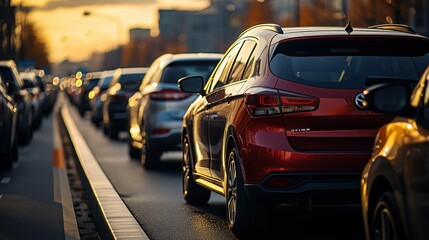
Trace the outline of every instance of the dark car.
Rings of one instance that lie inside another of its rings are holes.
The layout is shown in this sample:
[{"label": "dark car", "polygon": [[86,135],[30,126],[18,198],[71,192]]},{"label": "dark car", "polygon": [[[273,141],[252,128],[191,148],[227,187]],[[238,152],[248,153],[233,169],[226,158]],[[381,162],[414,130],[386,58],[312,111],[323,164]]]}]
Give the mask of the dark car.
[{"label": "dark car", "polygon": [[203,75],[207,79],[222,56],[222,54],[208,53],[185,53],[183,54],[165,54],[157,58],[151,65],[138,91],[130,98],[127,108],[129,119],[128,127],[129,141],[128,147],[130,157],[135,158],[140,158],[144,167],[149,168],[157,167],[163,152],[172,151],[177,151],[181,149],[181,129],[183,117],[189,106],[198,96],[195,94],[184,93],[179,90],[177,84],[177,80],[183,77],[191,75]]},{"label": "dark car", "polygon": [[106,91],[106,98],[103,104],[103,131],[112,139],[117,139],[120,131],[125,131],[126,129],[128,119],[127,110],[128,99],[137,91],[148,68],[144,67],[135,67],[133,68],[119,68],[115,70],[112,80],[109,85],[109,87]]},{"label": "dark car", "polygon": [[16,134],[17,124],[17,116],[18,116],[16,104],[12,97],[8,93],[7,86],[0,73],[0,169],[4,170],[8,170],[12,168],[12,163],[18,159],[18,143]]},{"label": "dark car", "polygon": [[79,92],[77,98],[78,98],[77,105],[78,110],[81,116],[84,116],[85,112],[91,110],[90,100],[95,97],[95,93],[92,91],[95,86],[97,86],[101,76],[101,72],[90,72],[85,75],[85,79],[82,86],[79,90]]},{"label": "dark car", "polygon": [[21,72],[20,75],[24,83],[24,84],[23,88],[28,91],[31,97],[32,110],[33,120],[33,128],[36,130],[40,128],[43,119],[46,96],[43,90],[41,89],[37,79],[35,73],[31,71],[26,71],[28,72]]},{"label": "dark car", "polygon": [[114,71],[112,70],[107,70],[102,72],[100,79],[97,84],[93,89],[90,94],[95,96],[90,100],[91,110],[91,120],[93,124],[97,127],[99,127],[102,120],[103,102],[107,99],[105,91],[108,89],[109,85],[112,80]]},{"label": "dark car", "polygon": [[228,227],[239,237],[259,233],[263,224],[267,207],[285,204],[309,207],[320,204],[360,204],[360,176],[371,155],[372,146],[378,129],[393,118],[392,116],[369,111],[363,104],[363,90],[372,84],[399,79],[409,79],[417,81],[429,62],[429,38],[411,32],[406,26],[401,27],[388,25],[367,28],[337,27],[310,27],[284,28],[272,23],[251,28],[242,33],[227,51],[205,86],[201,77],[190,77],[179,80],[179,86],[183,91],[200,93],[200,97],[191,105],[184,117],[182,135],[183,161],[183,196],[188,203],[206,203],[209,199],[211,190],[226,197]]},{"label": "dark car", "polygon": [[6,60],[4,61],[0,61],[0,73],[7,87],[10,96],[14,99],[18,106],[18,130],[17,128],[19,142],[23,144],[28,144],[32,138],[33,134],[33,114],[32,110],[31,97],[30,93],[23,88],[24,84],[17,69],[16,63],[12,60]]},{"label": "dark car", "polygon": [[429,239],[429,114],[429,67],[421,78],[412,94],[409,82],[389,83],[371,87],[364,92],[367,105],[372,110],[398,116],[395,120],[383,126],[379,131],[375,142],[372,156],[362,173],[361,194],[364,224],[367,239],[409,239],[424,240]]}]

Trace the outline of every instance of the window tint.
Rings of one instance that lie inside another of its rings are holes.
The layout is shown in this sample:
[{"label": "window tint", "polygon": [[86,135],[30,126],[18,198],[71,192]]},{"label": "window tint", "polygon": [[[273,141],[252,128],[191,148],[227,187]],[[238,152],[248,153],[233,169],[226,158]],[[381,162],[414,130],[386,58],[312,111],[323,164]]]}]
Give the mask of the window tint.
[{"label": "window tint", "polygon": [[[232,68],[231,73],[228,79],[227,84],[231,83],[245,79],[243,76],[244,70],[245,72],[246,65],[256,45],[255,41],[248,40],[246,41],[245,41],[238,54]],[[250,75],[250,71],[248,74]]]},{"label": "window tint", "polygon": [[144,77],[140,86],[140,91],[142,91],[144,87],[148,85],[152,80],[155,74],[158,72],[159,68],[159,60],[155,60],[155,62],[153,62],[146,73],[145,77]]},{"label": "window tint", "polygon": [[101,90],[106,90],[108,87],[113,78],[113,76],[107,76],[103,78],[102,81],[100,89],[101,87]]},{"label": "window tint", "polygon": [[180,61],[174,62],[164,68],[161,78],[159,82],[162,83],[170,83],[177,84],[178,79],[188,76],[202,76],[206,82],[208,77],[212,72],[218,62],[217,60],[200,60],[195,61]]},{"label": "window tint", "polygon": [[213,79],[210,86],[209,92],[213,91],[213,90],[222,86],[226,83],[227,78],[230,71],[229,71],[237,53],[240,48],[241,44],[241,43],[236,45],[223,57],[219,66],[213,76]]},{"label": "window tint", "polygon": [[98,78],[92,78],[91,80],[87,80],[88,82],[86,86],[85,85],[85,89],[90,90],[94,88],[97,84],[99,80]]},{"label": "window tint", "polygon": [[[319,87],[340,88],[363,88],[367,87],[368,79],[381,78],[379,79],[394,78],[412,79],[417,81],[422,73],[421,66],[429,64],[429,41],[424,40],[406,39],[346,39],[342,38],[340,39],[316,39],[282,42],[277,46],[270,63],[270,67],[273,73],[283,79]],[[411,47],[408,48],[397,48],[404,45]]]}]

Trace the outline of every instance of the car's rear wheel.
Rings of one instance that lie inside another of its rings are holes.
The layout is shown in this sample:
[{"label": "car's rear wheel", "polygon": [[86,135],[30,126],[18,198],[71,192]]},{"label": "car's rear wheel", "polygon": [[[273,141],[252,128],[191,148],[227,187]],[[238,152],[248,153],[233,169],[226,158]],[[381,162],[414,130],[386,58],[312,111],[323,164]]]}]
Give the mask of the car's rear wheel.
[{"label": "car's rear wheel", "polygon": [[186,135],[183,140],[182,161],[182,188],[183,196],[186,202],[192,204],[204,204],[208,202],[210,198],[211,191],[197,184],[194,180],[192,173],[192,169],[191,154],[189,144],[188,136]]},{"label": "car's rear wheel", "polygon": [[18,142],[17,137],[15,137],[14,143],[12,147],[13,158],[12,156],[13,161],[16,161],[14,162],[18,161],[19,157]]},{"label": "car's rear wheel", "polygon": [[400,219],[396,200],[392,192],[384,192],[380,197],[377,202],[372,218],[370,229],[371,229],[371,239],[379,239],[392,240],[403,239],[403,233],[402,228],[400,223]]},{"label": "car's rear wheel", "polygon": [[249,199],[246,194],[244,188],[244,183],[240,166],[240,159],[237,148],[233,148],[228,155],[227,180],[227,192],[226,196],[227,212],[227,220],[229,229],[238,237],[254,237],[258,235],[262,229],[265,216],[265,205],[257,204]]},{"label": "car's rear wheel", "polygon": [[159,165],[160,159],[162,152],[151,147],[147,140],[142,140],[144,141],[141,152],[141,164],[147,169],[154,169]]},{"label": "car's rear wheel", "polygon": [[141,150],[136,148],[132,146],[132,141],[131,136],[129,136],[128,145],[128,151],[129,157],[134,158],[132,159],[137,159],[141,158]]},{"label": "car's rear wheel", "polygon": [[19,133],[19,140],[21,144],[27,145],[30,141],[32,138],[33,132],[33,128],[32,124],[33,120],[33,115],[32,111],[28,111],[30,112],[27,114],[26,122],[27,120],[25,130]]},{"label": "car's rear wheel", "polygon": [[0,154],[0,169],[3,170],[10,170],[12,168],[13,162],[13,152],[12,148],[8,148],[6,152],[2,154]]},{"label": "car's rear wheel", "polygon": [[117,126],[115,126],[111,121],[108,127],[108,135],[110,139],[118,139],[118,134],[119,132]]}]

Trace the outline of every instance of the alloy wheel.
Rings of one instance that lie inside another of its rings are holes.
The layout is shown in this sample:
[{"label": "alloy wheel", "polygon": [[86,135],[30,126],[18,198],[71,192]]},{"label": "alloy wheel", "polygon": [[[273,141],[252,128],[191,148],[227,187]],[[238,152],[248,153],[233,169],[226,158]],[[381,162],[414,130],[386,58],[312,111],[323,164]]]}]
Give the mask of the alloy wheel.
[{"label": "alloy wheel", "polygon": [[189,157],[189,144],[186,138],[185,138],[183,146],[182,174],[182,184],[183,194],[185,197],[188,193],[188,189],[190,177]]},{"label": "alloy wheel", "polygon": [[235,159],[234,154],[230,154],[229,156],[229,160],[227,180],[227,202],[228,218],[229,224],[230,226],[234,225],[237,211],[237,176]]}]

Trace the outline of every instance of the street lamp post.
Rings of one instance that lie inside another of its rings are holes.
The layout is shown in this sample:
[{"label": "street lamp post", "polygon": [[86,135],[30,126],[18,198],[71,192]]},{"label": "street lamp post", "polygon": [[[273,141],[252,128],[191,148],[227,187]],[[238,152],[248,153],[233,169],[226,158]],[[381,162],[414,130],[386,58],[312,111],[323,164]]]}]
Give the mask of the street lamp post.
[{"label": "street lamp post", "polygon": [[123,27],[122,26],[122,21],[118,18],[112,15],[96,12],[88,11],[84,11],[83,14],[83,16],[95,16],[114,22],[116,25],[117,23],[117,43],[115,44],[119,45],[121,44],[120,41]]}]

